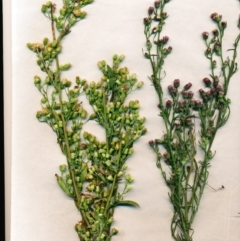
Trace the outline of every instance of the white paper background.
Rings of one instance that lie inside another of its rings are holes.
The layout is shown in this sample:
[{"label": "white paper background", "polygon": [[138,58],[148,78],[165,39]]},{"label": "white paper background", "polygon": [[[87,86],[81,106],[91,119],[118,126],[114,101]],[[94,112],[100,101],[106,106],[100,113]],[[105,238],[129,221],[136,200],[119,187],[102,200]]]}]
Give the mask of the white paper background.
[{"label": "white paper background", "polygon": [[[149,132],[136,143],[134,155],[128,160],[129,172],[135,177],[134,189],[126,197],[140,203],[141,209],[123,208],[117,208],[114,225],[120,231],[113,241],[161,240],[168,241],[172,240],[170,233],[170,221],[172,216],[171,205],[168,200],[168,191],[155,164],[155,156],[148,146],[147,141],[161,136],[163,131],[162,120],[158,117],[157,100],[154,90],[147,77],[151,72],[149,62],[141,55],[145,42],[142,19],[147,15],[147,9],[154,2],[149,0],[97,0],[85,8],[88,13],[87,18],[77,24],[63,42],[63,52],[59,61],[72,62],[73,68],[66,73],[67,78],[74,80],[76,74],[90,81],[99,79],[101,75],[96,65],[98,61],[104,59],[110,62],[114,53],[124,53],[126,57],[124,63],[132,73],[137,73],[138,79],[146,82],[141,91],[134,92],[130,98],[139,100],[141,104],[141,115],[147,118],[146,126]],[[36,58],[33,52],[29,51],[26,46],[27,42],[39,42],[45,37],[50,37],[50,22],[40,12],[43,0],[12,0],[12,155],[11,214],[11,241],[50,241],[54,240],[63,241],[68,240],[77,241],[78,239],[73,227],[80,217],[71,200],[66,197],[58,187],[54,175],[58,170],[58,165],[66,162],[57,144],[55,135],[47,125],[39,123],[35,117],[35,113],[40,107],[40,95],[33,83],[33,75],[42,75],[36,64]],[[240,71],[233,77],[229,91],[229,95],[232,101],[230,118],[226,126],[219,131],[213,147],[218,152],[213,160],[208,183],[215,188],[225,185],[225,190],[215,192],[207,186],[193,227],[195,231],[194,241],[240,241],[240,218],[238,214],[240,210],[239,200],[240,196],[240,130],[239,126],[240,120],[239,83]],[[202,31],[210,31],[215,27],[209,16],[213,12],[219,12],[228,23],[228,27],[225,34],[224,45],[225,49],[231,48],[238,31],[236,25],[238,18],[240,7],[237,0],[210,0],[206,1],[192,0],[173,0],[165,7],[169,15],[164,33],[170,37],[169,43],[173,48],[173,52],[166,60],[165,69],[168,75],[164,80],[163,86],[170,85],[175,78],[179,78],[184,84],[192,81],[195,92],[202,86],[202,78],[209,75],[209,64],[203,54],[205,47],[201,37]],[[102,131],[92,124],[84,128],[90,132],[96,132],[100,139]],[[57,6],[61,6],[61,0],[56,0]],[[236,58],[240,64],[240,57]]]}]

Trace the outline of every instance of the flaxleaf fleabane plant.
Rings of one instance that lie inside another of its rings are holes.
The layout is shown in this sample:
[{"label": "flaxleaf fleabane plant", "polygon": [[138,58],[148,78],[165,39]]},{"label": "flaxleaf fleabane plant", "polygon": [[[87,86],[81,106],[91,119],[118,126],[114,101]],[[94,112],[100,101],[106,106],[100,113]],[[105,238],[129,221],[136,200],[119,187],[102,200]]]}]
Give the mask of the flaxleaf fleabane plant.
[{"label": "flaxleaf fleabane plant", "polygon": [[[171,229],[172,237],[177,241],[193,241],[193,232],[192,225],[200,204],[200,201],[207,183],[209,172],[210,162],[215,153],[212,152],[212,145],[218,131],[228,120],[230,113],[230,99],[226,96],[231,78],[237,72],[237,65],[236,61],[237,51],[240,35],[237,36],[232,49],[230,49],[233,53],[231,58],[224,58],[222,49],[223,43],[223,38],[227,23],[222,20],[222,16],[216,13],[210,15],[217,28],[212,31],[212,37],[206,31],[202,34],[206,47],[205,57],[210,61],[210,72],[209,77],[203,78],[205,88],[199,90],[201,100],[193,99],[194,94],[190,89],[193,84],[189,83],[180,88],[180,79],[175,79],[172,85],[168,85],[168,94],[170,94],[171,98],[164,93],[161,83],[164,77],[163,70],[164,61],[173,48],[165,46],[169,39],[167,36],[161,36],[162,29],[167,15],[164,11],[165,6],[170,0],[155,1],[154,7],[149,7],[148,12],[148,17],[144,18],[144,31],[146,38],[146,50],[145,57],[151,62],[152,72],[150,79],[158,96],[160,115],[162,117],[165,127],[165,134],[161,138],[148,142],[157,156],[157,166],[161,171],[163,177],[170,191],[168,195],[173,206],[173,217],[171,223]],[[200,161],[196,161],[197,149],[198,143],[203,154],[203,159]],[[198,136],[195,128],[200,131]],[[162,147],[166,151],[162,154]],[[168,167],[168,172],[164,169]],[[166,165],[161,162],[163,160]],[[170,172],[170,176],[166,174]]]},{"label": "flaxleaf fleabane plant", "polygon": [[145,118],[140,118],[139,113],[140,102],[131,100],[127,105],[125,101],[130,92],[142,86],[143,82],[137,82],[135,74],[129,75],[127,67],[119,68],[119,64],[123,61],[124,55],[113,55],[113,66],[111,67],[104,61],[100,61],[98,65],[104,75],[98,83],[91,82],[85,91],[90,104],[93,108],[94,112],[90,117],[91,120],[95,120],[105,131],[105,141],[101,142],[92,134],[85,131],[83,135],[85,140],[85,150],[88,162],[88,173],[86,177],[87,185],[87,193],[82,193],[82,197],[79,208],[82,213],[84,218],[75,226],[77,231],[82,240],[88,240],[95,241],[104,240],[109,241],[118,231],[114,228],[110,228],[114,218],[114,210],[116,206],[125,205],[136,207],[140,206],[136,202],[124,199],[125,194],[129,192],[132,188],[131,184],[134,180],[127,171],[126,161],[133,152],[133,143],[147,132],[144,126]]},{"label": "flaxleaf fleabane plant", "polygon": [[[145,118],[139,118],[139,101],[131,101],[125,105],[125,100],[133,90],[141,88],[144,82],[138,82],[135,74],[130,75],[126,67],[120,68],[119,64],[123,61],[124,55],[114,55],[112,68],[101,60],[98,65],[104,75],[99,83],[92,82],[89,86],[84,79],[77,76],[73,88],[71,81],[61,77],[62,72],[70,69],[71,63],[60,64],[58,57],[62,48],[61,43],[64,37],[69,34],[72,26],[87,15],[81,9],[86,5],[92,3],[92,0],[65,0],[58,16],[56,12],[56,5],[48,2],[42,6],[42,12],[51,20],[52,40],[46,38],[40,43],[27,43],[27,47],[37,54],[37,63],[46,76],[43,82],[39,76],[34,76],[34,83],[42,96],[41,103],[42,109],[37,112],[37,117],[40,122],[47,123],[57,135],[57,140],[62,152],[66,157],[66,164],[60,165],[60,175],[56,174],[57,183],[66,195],[74,200],[75,205],[81,215],[81,220],[74,226],[80,241],[110,241],[113,235],[117,234],[117,229],[111,227],[114,217],[114,208],[119,205],[138,206],[136,202],[124,199],[125,194],[131,190],[132,177],[127,171],[126,161],[133,152],[133,143],[146,132],[144,125]],[[81,135],[83,124],[91,120],[96,120],[105,130],[106,137],[105,142],[101,142],[92,134],[85,132]],[[89,101],[93,108],[94,112],[87,120],[87,113],[78,98],[82,93],[86,94]]]}]

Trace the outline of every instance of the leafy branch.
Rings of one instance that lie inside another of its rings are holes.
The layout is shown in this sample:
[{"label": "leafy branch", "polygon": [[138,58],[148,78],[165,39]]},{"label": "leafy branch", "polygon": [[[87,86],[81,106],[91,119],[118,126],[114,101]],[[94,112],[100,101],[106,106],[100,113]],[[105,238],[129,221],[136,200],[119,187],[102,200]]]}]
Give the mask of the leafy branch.
[{"label": "leafy branch", "polygon": [[[61,174],[55,174],[58,185],[69,198],[73,199],[76,207],[80,213],[82,219],[74,226],[80,241],[110,241],[118,232],[115,228],[111,228],[114,218],[114,210],[116,206],[125,205],[139,207],[136,202],[124,199],[125,195],[132,189],[131,184],[134,180],[127,171],[126,161],[133,152],[133,143],[147,132],[144,126],[145,118],[140,118],[139,113],[140,104],[137,100],[125,104],[127,96],[134,90],[141,88],[144,82],[138,82],[135,74],[130,75],[126,67],[120,68],[120,63],[124,60],[124,55],[114,55],[112,68],[104,61],[100,61],[98,65],[103,74],[100,82],[87,84],[86,80],[77,76],[73,88],[71,80],[62,77],[62,72],[71,69],[71,63],[60,64],[58,56],[61,52],[63,39],[70,33],[72,27],[87,15],[82,9],[85,5],[92,3],[92,0],[63,0],[63,6],[56,15],[56,5],[49,1],[42,5],[42,13],[49,19],[52,32],[52,39],[44,38],[41,43],[27,43],[27,47],[37,55],[37,63],[46,76],[44,81],[38,76],[34,76],[34,83],[42,96],[41,103],[42,109],[37,112],[36,116],[40,122],[47,123],[56,134],[58,143],[62,152],[66,158],[66,163],[59,166]],[[105,142],[99,142],[94,135],[87,132],[82,133],[84,122],[94,120],[105,129]],[[85,94],[93,108],[94,113],[87,117],[87,112],[83,107],[79,98],[81,94]]]}]

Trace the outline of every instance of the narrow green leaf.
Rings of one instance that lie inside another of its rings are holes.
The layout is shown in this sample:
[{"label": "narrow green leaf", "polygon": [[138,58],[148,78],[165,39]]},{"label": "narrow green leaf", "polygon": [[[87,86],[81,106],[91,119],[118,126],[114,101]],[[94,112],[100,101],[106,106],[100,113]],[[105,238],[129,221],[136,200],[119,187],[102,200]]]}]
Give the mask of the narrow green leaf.
[{"label": "narrow green leaf", "polygon": [[126,205],[127,206],[140,207],[139,204],[133,201],[129,200],[124,200],[122,201],[117,201],[114,206]]}]

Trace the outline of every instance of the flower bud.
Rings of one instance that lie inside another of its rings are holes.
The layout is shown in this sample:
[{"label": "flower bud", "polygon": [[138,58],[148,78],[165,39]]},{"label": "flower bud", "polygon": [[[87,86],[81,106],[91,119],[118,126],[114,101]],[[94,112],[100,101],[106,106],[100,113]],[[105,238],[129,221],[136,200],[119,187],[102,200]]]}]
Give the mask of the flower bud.
[{"label": "flower bud", "polygon": [[148,10],[148,14],[151,15],[154,11],[154,9],[151,5]]},{"label": "flower bud", "polygon": [[215,28],[212,32],[215,37],[217,37],[219,35],[219,31],[216,29]]},{"label": "flower bud", "polygon": [[179,100],[178,105],[180,107],[184,107],[185,105],[185,101],[183,100]]},{"label": "flower bud", "polygon": [[46,13],[47,9],[47,6],[44,4],[43,4],[41,9],[42,13]]},{"label": "flower bud", "polygon": [[154,4],[155,8],[159,8],[160,6],[160,1],[155,1]]},{"label": "flower bud", "polygon": [[188,94],[188,98],[191,99],[193,98],[194,93],[191,91],[189,91]]},{"label": "flower bud", "polygon": [[143,19],[143,21],[145,26],[148,26],[150,23],[151,21],[152,20],[146,17]]},{"label": "flower bud", "polygon": [[188,98],[188,92],[185,90],[183,90],[182,93],[182,95],[184,99]]},{"label": "flower bud", "polygon": [[144,84],[142,80],[141,83],[140,81],[137,85],[137,88],[140,89],[143,85]]},{"label": "flower bud", "polygon": [[169,38],[168,36],[164,36],[161,41],[162,41],[163,44],[166,44],[168,42]]},{"label": "flower bud", "polygon": [[112,175],[110,175],[106,178],[110,181],[113,181],[113,179]]},{"label": "flower bud", "polygon": [[111,235],[116,235],[118,232],[118,230],[114,228],[112,228],[111,231]]},{"label": "flower bud", "polygon": [[59,168],[62,173],[66,171],[67,167],[66,164],[63,164],[59,166]]},{"label": "flower bud", "polygon": [[34,83],[35,85],[39,85],[41,82],[41,81],[40,77],[36,75],[35,77],[34,75]]},{"label": "flower bud", "polygon": [[49,1],[47,3],[46,1],[46,6],[49,7],[53,4],[51,3],[53,2]]},{"label": "flower bud", "polygon": [[203,32],[202,35],[203,39],[206,40],[208,39],[209,33],[207,32]]},{"label": "flower bud", "polygon": [[219,94],[219,92],[223,91],[223,89],[221,85],[217,85],[216,88],[216,90]]},{"label": "flower bud", "polygon": [[73,10],[73,15],[76,17],[80,17],[81,13],[81,10],[78,8],[77,8]]},{"label": "flower bud", "polygon": [[125,56],[124,54],[121,54],[118,58],[119,61],[122,62],[124,60]]},{"label": "flower bud", "polygon": [[217,23],[219,23],[221,21],[222,17],[222,16],[218,14],[215,12],[216,13],[212,13],[211,16],[212,20],[216,22]]},{"label": "flower bud", "polygon": [[171,108],[172,106],[172,101],[171,100],[167,100],[166,103],[166,108]]},{"label": "flower bud", "polygon": [[185,85],[184,88],[185,90],[189,90],[191,88],[192,84],[190,83],[189,83]]},{"label": "flower bud", "polygon": [[179,79],[175,79],[173,85],[176,89],[177,88],[180,86],[180,80]]},{"label": "flower bud", "polygon": [[221,22],[221,25],[224,30],[227,26],[227,23],[228,22],[225,21]]},{"label": "flower bud", "polygon": [[216,76],[215,75],[213,82],[214,87],[216,87],[217,86],[219,82],[219,78]]},{"label": "flower bud", "polygon": [[87,13],[85,11],[81,11],[80,16],[78,16],[82,19],[84,19],[86,17]]},{"label": "flower bud", "polygon": [[44,46],[46,46],[47,45],[49,40],[47,39],[49,38],[44,38],[43,41]]},{"label": "flower bud", "polygon": [[70,63],[65,63],[67,64],[62,65],[58,68],[60,68],[60,70],[65,71],[69,69],[70,69],[71,65]]},{"label": "flower bud", "polygon": [[202,107],[202,102],[200,100],[196,100],[195,102],[195,106],[198,107]]},{"label": "flower bud", "polygon": [[203,79],[203,83],[204,82],[206,87],[210,87],[211,85],[212,84],[210,79],[206,77],[206,78]]}]

